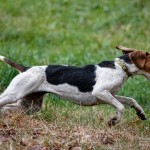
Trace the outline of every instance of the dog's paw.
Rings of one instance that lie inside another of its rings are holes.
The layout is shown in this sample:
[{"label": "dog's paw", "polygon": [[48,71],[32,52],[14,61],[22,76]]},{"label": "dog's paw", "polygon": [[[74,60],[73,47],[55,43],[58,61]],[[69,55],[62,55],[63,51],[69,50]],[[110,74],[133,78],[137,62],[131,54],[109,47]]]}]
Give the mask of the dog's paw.
[{"label": "dog's paw", "polygon": [[110,120],[109,120],[107,124],[109,125],[107,126],[111,126],[110,127],[115,125],[119,122],[118,121],[117,117],[114,117]]},{"label": "dog's paw", "polygon": [[144,113],[143,113],[139,111],[140,112],[137,112],[138,117],[142,120],[147,120],[147,119]]}]

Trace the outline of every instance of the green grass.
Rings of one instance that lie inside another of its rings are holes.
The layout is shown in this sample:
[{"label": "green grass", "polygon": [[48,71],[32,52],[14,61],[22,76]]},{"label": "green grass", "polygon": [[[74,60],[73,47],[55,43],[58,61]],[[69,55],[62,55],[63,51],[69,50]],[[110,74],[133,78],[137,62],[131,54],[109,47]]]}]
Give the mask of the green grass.
[{"label": "green grass", "polygon": [[[115,49],[116,44],[150,51],[150,12],[149,14],[150,6],[150,0],[128,0],[124,1],[116,0],[88,0],[84,1],[76,0],[44,0],[40,1],[34,0],[30,1],[24,0],[18,0],[14,1],[6,0],[0,0],[0,54],[10,58],[18,62],[27,66],[53,64],[65,64],[82,66],[91,63],[96,64],[104,60],[112,60],[116,57],[122,55],[120,52]],[[49,96],[45,98],[47,107],[38,115],[48,121],[62,122],[69,118],[67,121],[70,123],[80,123],[95,128],[103,128],[104,124],[102,123],[104,118],[109,118],[111,114],[114,110],[108,106],[100,106],[84,108],[60,100],[54,96]],[[150,83],[142,77],[136,77],[128,80],[122,88],[119,94],[135,98],[141,105],[144,109],[149,119],[150,117],[150,92],[148,91],[150,88]],[[0,65],[0,91],[2,92],[7,86],[11,80],[17,73],[15,70],[2,63]],[[128,125],[135,116],[134,111],[129,109],[125,113],[123,122],[127,122]],[[142,127],[139,135],[143,136],[149,136]],[[141,123],[150,129],[150,121],[148,121]],[[90,116],[91,112],[99,117]],[[106,113],[100,114],[101,111]]]}]

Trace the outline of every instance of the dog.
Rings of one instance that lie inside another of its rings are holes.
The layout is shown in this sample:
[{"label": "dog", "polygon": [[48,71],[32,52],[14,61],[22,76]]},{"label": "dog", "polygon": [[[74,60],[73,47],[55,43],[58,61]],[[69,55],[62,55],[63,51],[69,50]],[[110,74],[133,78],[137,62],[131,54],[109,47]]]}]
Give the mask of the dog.
[{"label": "dog", "polygon": [[13,78],[11,82],[4,92],[0,96],[0,104],[1,110],[6,110],[10,108],[14,109],[19,107],[32,112],[32,113],[42,108],[42,104],[44,93],[52,93],[58,95],[62,98],[70,101],[76,104],[83,106],[91,106],[101,104],[107,104],[111,105],[116,108],[116,113],[114,117],[109,120],[108,125],[114,125],[120,122],[123,115],[124,109],[124,103],[135,109],[136,112],[139,118],[143,120],[147,120],[145,114],[142,108],[133,98],[115,95],[119,90],[123,84],[129,77],[133,77],[136,75],[141,75],[145,76],[150,81],[150,53],[143,51],[125,47],[121,46],[117,46],[116,48],[122,51],[123,55],[117,58],[113,61],[102,61],[101,63],[94,65],[88,65],[81,67],[62,65],[35,66],[31,67],[26,67],[22,65],[16,63],[3,56],[0,56],[0,60],[6,63],[15,68],[20,72],[17,76]]}]

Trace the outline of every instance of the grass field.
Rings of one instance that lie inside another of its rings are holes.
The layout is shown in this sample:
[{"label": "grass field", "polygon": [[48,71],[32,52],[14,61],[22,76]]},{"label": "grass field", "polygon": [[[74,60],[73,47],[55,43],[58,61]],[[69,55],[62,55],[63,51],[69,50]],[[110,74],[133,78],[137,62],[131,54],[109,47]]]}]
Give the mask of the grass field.
[{"label": "grass field", "polygon": [[[150,52],[150,0],[126,0],[122,1],[118,0],[88,0],[84,1],[78,0],[44,0],[40,1],[34,0],[30,1],[24,0],[9,1],[11,0],[0,0],[0,54],[12,59],[27,66],[53,64],[65,64],[82,66],[91,63],[96,64],[104,60],[112,60],[116,57],[122,54],[114,48],[117,45],[121,45],[146,50]],[[110,128],[106,126],[106,121],[111,117],[115,110],[109,106],[81,107],[68,102],[64,101],[53,95],[47,95],[45,98],[45,104],[43,110],[31,116],[24,115],[23,113],[17,114],[11,114],[5,117],[0,117],[0,149],[30,149],[32,148],[44,150],[49,147],[56,149],[62,149],[66,150],[70,147],[77,145],[87,150],[90,149],[98,150],[105,149],[148,149],[146,146],[140,147],[138,143],[139,138],[150,138],[150,91],[150,83],[144,78],[139,76],[128,80],[122,88],[119,94],[135,98],[144,109],[148,120],[146,121],[140,121],[135,114],[134,110],[127,107],[122,122],[117,126]],[[0,62],[0,91],[2,92],[7,86],[11,80],[17,73],[15,70]]]}]

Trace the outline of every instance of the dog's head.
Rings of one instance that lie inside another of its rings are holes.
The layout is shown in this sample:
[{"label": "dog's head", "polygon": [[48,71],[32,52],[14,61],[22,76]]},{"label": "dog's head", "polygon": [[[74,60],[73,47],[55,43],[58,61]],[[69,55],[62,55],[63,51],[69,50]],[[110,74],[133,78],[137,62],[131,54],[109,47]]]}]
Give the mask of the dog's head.
[{"label": "dog's head", "polygon": [[134,48],[129,48],[121,46],[116,46],[116,48],[122,51],[124,55],[125,54],[129,56],[129,57],[132,62],[133,63],[134,63],[137,68],[143,72],[143,76],[144,74],[150,81],[150,53],[140,50],[132,49]]}]

